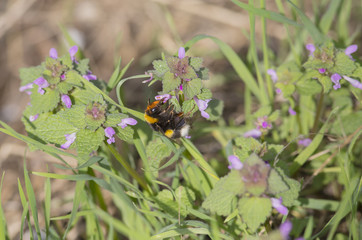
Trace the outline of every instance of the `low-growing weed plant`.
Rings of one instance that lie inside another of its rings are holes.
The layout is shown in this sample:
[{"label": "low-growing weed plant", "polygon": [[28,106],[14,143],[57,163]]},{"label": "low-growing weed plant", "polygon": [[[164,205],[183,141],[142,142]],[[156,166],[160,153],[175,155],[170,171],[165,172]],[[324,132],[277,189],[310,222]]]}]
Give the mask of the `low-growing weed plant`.
[{"label": "low-growing weed plant", "polygon": [[[362,171],[362,67],[357,45],[341,26],[348,23],[348,16],[338,7],[341,1],[331,1],[328,9],[319,15],[321,19],[316,25],[292,2],[287,3],[293,13],[294,19],[285,18],[283,5],[279,5],[279,13],[265,10],[265,1],[259,9],[251,0],[248,4],[232,0],[239,7],[250,13],[250,45],[248,57],[240,56],[227,44],[212,36],[198,35],[187,42],[172,54],[164,54],[152,62],[153,69],[144,69],[146,74],[124,77],[131,62],[122,68],[119,61],[110,79],[104,82],[91,70],[88,59],[80,57],[81,49],[74,45],[64,54],[52,48],[39,66],[20,69],[21,92],[29,95],[29,103],[21,118],[28,135],[20,135],[2,121],[0,131],[26,142],[31,151],[43,151],[59,159],[58,168],[71,170],[74,174],[64,175],[47,172],[28,172],[25,165],[25,187],[19,181],[19,192],[23,209],[20,233],[29,227],[33,239],[67,239],[68,232],[80,221],[85,221],[85,239],[279,239],[362,239],[361,203]],[[245,122],[237,124],[223,116],[224,102],[214,97],[206,82],[214,80],[201,56],[192,56],[189,52],[193,45],[204,39],[212,40],[232,66],[245,87],[242,105]],[[76,182],[72,212],[65,216],[52,216],[51,179],[63,179]],[[268,44],[266,32],[266,18],[284,24],[288,32],[290,55],[275,62]],[[138,81],[146,88],[159,81],[158,88],[153,100],[137,94],[145,103],[143,110],[131,109],[122,102],[121,89],[125,81]],[[38,207],[29,174],[46,177],[46,191],[44,215],[45,225],[39,225]],[[214,156],[203,155],[197,147],[207,135],[222,147]],[[255,32],[255,17],[262,18],[262,46],[257,46]],[[321,194],[331,184],[338,187],[338,197],[330,199]],[[3,209],[0,213],[0,239],[8,239]],[[62,157],[73,157],[79,165],[73,169]],[[110,192],[110,205],[105,204],[104,191]],[[60,229],[56,222],[66,219],[65,229]],[[130,146],[124,153],[117,148],[120,144]],[[116,101],[109,96],[112,90],[116,92]],[[351,1],[342,1],[345,6],[351,8]],[[337,36],[329,37],[328,32],[333,30]],[[334,30],[333,21],[337,22],[338,28]]]}]

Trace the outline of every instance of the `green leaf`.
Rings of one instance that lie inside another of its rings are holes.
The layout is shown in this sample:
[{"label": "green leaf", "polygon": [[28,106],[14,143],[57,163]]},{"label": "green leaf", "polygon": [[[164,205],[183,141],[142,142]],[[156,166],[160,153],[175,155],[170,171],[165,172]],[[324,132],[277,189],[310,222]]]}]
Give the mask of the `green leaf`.
[{"label": "green leaf", "polygon": [[71,83],[70,85],[67,81],[63,81],[58,84],[57,85],[57,89],[59,90],[60,94],[68,94],[68,92],[74,87]]},{"label": "green leaf", "polygon": [[268,192],[269,192],[274,195],[289,190],[289,189],[288,185],[284,182],[282,177],[281,176],[276,170],[272,169],[271,168],[270,173],[268,179]]},{"label": "green leaf", "polygon": [[267,146],[268,150],[267,151],[262,157],[263,160],[266,161],[270,161],[274,160],[277,155],[281,152],[284,147],[284,145],[268,144]]},{"label": "green leaf", "polygon": [[74,105],[81,105],[85,104],[86,105],[90,103],[94,98],[94,96],[96,93],[89,89],[83,90],[84,89],[75,88],[72,92],[72,96],[74,99]]},{"label": "green leaf", "polygon": [[188,100],[187,100],[183,102],[182,108],[182,112],[183,112],[190,117],[192,117],[194,113],[198,110],[198,108],[194,100],[192,99]]},{"label": "green leaf", "polygon": [[256,152],[262,147],[262,144],[257,140],[253,138],[249,138],[239,137],[235,139],[235,145],[240,148],[235,149],[235,153],[239,158],[241,161],[242,162],[243,162],[249,157],[251,153]]},{"label": "green leaf", "polygon": [[66,54],[62,56],[59,58],[58,59],[62,64],[63,65],[64,65],[70,69],[73,69],[73,60],[71,58],[69,53],[66,53]]},{"label": "green leaf", "polygon": [[38,78],[41,77],[44,70],[44,66],[35,66],[37,67],[21,68],[19,71],[20,78],[22,81],[21,85],[25,85],[32,82]]},{"label": "green leaf", "polygon": [[161,77],[167,72],[170,70],[168,66],[166,61],[162,60],[154,60],[152,63],[155,70],[156,75],[160,77]]},{"label": "green leaf", "polygon": [[222,116],[224,104],[222,100],[214,99],[212,99],[208,104],[208,106],[206,110],[204,111],[207,112],[209,114],[210,118],[207,120],[212,121],[218,120],[221,116]]},{"label": "green leaf", "polygon": [[275,85],[275,87],[280,89],[282,92],[284,97],[286,98],[290,96],[294,93],[295,89],[295,88],[294,84],[286,84],[279,82],[278,81]]},{"label": "green leaf", "polygon": [[171,98],[169,101],[168,100],[169,104],[173,106],[175,111],[178,113],[182,111],[182,109],[180,105],[180,102],[176,99],[178,98]]},{"label": "green leaf", "polygon": [[64,111],[60,111],[58,114],[77,129],[81,129],[86,127],[85,116],[85,112],[86,106],[84,105],[71,105],[73,106],[69,109],[65,109]]},{"label": "green leaf", "polygon": [[192,208],[194,200],[195,200],[195,194],[189,189],[185,188],[182,186],[175,190],[175,197],[170,190],[165,189],[158,193],[155,200],[158,206],[173,217],[178,217],[180,213],[180,218],[185,218],[188,214],[188,208]]},{"label": "green leaf", "polygon": [[114,128],[116,132],[116,134],[121,140],[129,142],[132,142],[133,138],[134,131],[132,127],[130,126],[126,126],[128,127],[123,128],[119,126],[118,126]]},{"label": "green leaf", "polygon": [[203,60],[202,58],[198,57],[191,57],[190,60],[190,65],[197,71],[199,71],[202,66]]},{"label": "green leaf", "polygon": [[239,201],[238,206],[239,212],[243,220],[247,225],[251,231],[252,232],[256,232],[256,231],[261,224],[265,222],[267,218],[271,215],[272,207],[271,200],[268,198],[250,197],[252,198],[241,198]]},{"label": "green leaf", "polygon": [[209,73],[208,75],[209,71],[208,68],[203,67],[201,68],[200,69],[200,70],[196,72],[196,73],[199,79],[200,78],[202,80],[208,80],[209,78]]},{"label": "green leaf", "polygon": [[285,175],[285,174],[279,167],[275,168],[275,172],[276,170],[280,176],[282,176],[284,182],[288,185],[289,189],[287,191],[281,192],[276,195],[277,198],[282,198],[282,204],[287,207],[291,207],[294,205],[294,201],[298,198],[300,190],[301,190],[301,184],[297,181]]},{"label": "green leaf", "polygon": [[296,89],[300,95],[312,95],[320,93],[322,89],[321,85],[315,80],[305,80],[301,81],[298,81],[296,84]]},{"label": "green leaf", "polygon": [[[83,77],[77,72],[73,70],[66,72],[66,78],[65,82],[72,85],[80,87],[82,86]],[[88,93],[89,95],[89,92]]]},{"label": "green leaf", "polygon": [[164,75],[163,82],[162,80],[163,87],[163,91],[164,93],[168,93],[176,89],[180,86],[181,82],[180,78],[175,76],[174,74],[170,72],[166,72]]},{"label": "green leaf", "polygon": [[186,98],[191,99],[196,95],[200,93],[201,91],[202,86],[202,82],[201,79],[197,78],[196,79],[192,79],[194,80],[184,82],[183,87],[183,91],[186,97]]},{"label": "green leaf", "polygon": [[129,117],[125,114],[121,113],[114,113],[110,114],[106,114],[106,120],[104,124],[102,124],[106,127],[116,127],[121,121],[123,119]]},{"label": "green leaf", "polygon": [[77,62],[79,62],[76,67],[76,70],[80,72],[81,76],[82,75],[88,74],[87,73],[89,70],[89,59],[85,59],[87,58],[83,59],[82,59]]},{"label": "green leaf", "polygon": [[205,100],[213,98],[212,97],[212,93],[210,89],[206,88],[202,88],[201,91],[201,93],[197,95],[197,98],[201,100]]},{"label": "green leaf", "polygon": [[269,114],[270,114],[272,110],[271,106],[267,105],[265,106],[261,106],[257,111],[253,113],[253,116],[256,118],[260,117],[269,116]]},{"label": "green leaf", "polygon": [[229,174],[219,180],[215,185],[211,192],[207,197],[203,203],[202,207],[218,214],[219,215],[228,216],[236,207],[237,200],[236,196],[244,192],[244,183],[240,175],[239,171],[231,170]]},{"label": "green leaf", "polygon": [[331,89],[332,87],[332,83],[331,79],[327,76],[324,76],[318,79],[320,83],[321,83],[323,87],[323,91],[324,93],[328,93]]},{"label": "green leaf", "polygon": [[158,169],[160,164],[162,160],[168,157],[169,157],[172,152],[172,150],[160,139],[162,138],[157,138],[152,141],[149,142],[146,148],[146,152],[148,160],[150,165],[150,169],[152,173],[155,177],[158,177]]},{"label": "green leaf", "polygon": [[54,89],[46,88],[45,91],[44,95],[39,94],[37,91],[37,87],[33,89],[31,96],[31,104],[32,106],[30,108],[33,115],[51,111],[52,110],[57,107],[58,104],[60,100],[60,95],[58,90]]},{"label": "green leaf", "polygon": [[105,137],[104,136],[104,129],[100,127],[97,131],[93,131],[86,129],[82,129],[77,132],[75,143],[76,143],[76,147],[78,155],[87,160],[92,152],[97,150],[102,143]]},{"label": "green leaf", "polygon": [[335,121],[332,126],[331,133],[344,136],[345,135],[350,135],[360,127],[361,127],[362,117],[362,111],[357,111],[341,117],[340,121],[338,120]]},{"label": "green leaf", "polygon": [[60,116],[60,114],[56,114],[49,116],[46,120],[42,121],[38,126],[37,124],[37,129],[36,134],[37,132],[38,136],[47,141],[51,143],[60,144],[62,144],[66,142],[65,136],[63,135],[73,133],[77,131],[77,128],[76,128],[70,123],[65,119]]},{"label": "green leaf", "polygon": [[356,68],[355,62],[348,57],[343,51],[340,51],[336,54],[335,59],[335,64],[332,71],[333,73],[337,73],[341,75],[347,75],[347,76],[351,75]]}]

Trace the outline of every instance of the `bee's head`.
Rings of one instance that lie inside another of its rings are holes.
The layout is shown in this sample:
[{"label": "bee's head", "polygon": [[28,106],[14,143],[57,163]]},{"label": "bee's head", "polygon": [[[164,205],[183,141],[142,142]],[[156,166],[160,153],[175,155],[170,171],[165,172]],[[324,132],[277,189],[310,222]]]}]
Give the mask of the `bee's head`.
[{"label": "bee's head", "polygon": [[150,100],[146,109],[146,113],[150,116],[160,113],[162,111],[162,107],[163,103],[160,99],[159,101],[155,101],[151,103],[150,104]]}]

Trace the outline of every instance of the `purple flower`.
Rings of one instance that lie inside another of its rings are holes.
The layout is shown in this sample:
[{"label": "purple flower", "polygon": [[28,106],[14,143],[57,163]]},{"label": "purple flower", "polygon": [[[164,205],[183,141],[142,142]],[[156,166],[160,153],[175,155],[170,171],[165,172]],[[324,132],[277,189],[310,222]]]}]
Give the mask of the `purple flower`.
[{"label": "purple flower", "polygon": [[207,119],[210,118],[209,114],[206,112],[205,111],[208,106],[208,103],[212,100],[210,99],[202,100],[198,99],[195,95],[194,99],[201,113],[201,116]]},{"label": "purple flower", "polygon": [[60,78],[63,82],[66,78],[66,75],[65,74],[61,74]]},{"label": "purple flower", "polygon": [[354,60],[351,54],[357,51],[358,47],[357,45],[352,45],[348,46],[345,50],[345,54],[350,57],[351,60]]},{"label": "purple flower", "polygon": [[33,87],[33,83],[29,83],[25,85],[20,87],[19,90],[21,92],[22,92],[26,91],[26,93],[30,95],[31,93],[32,92],[28,91],[25,90],[32,89]]},{"label": "purple flower", "polygon": [[259,138],[262,134],[260,130],[256,129],[251,129],[253,130],[250,130],[244,133],[243,136],[246,138],[251,137],[255,138]]},{"label": "purple flower", "polygon": [[319,71],[319,73],[323,74],[327,71],[326,70],[325,68],[321,68],[317,70]]},{"label": "purple flower", "polygon": [[66,139],[66,142],[63,144],[61,146],[62,149],[68,149],[73,142],[75,141],[76,137],[76,133],[71,133],[73,134],[68,134],[64,135]]},{"label": "purple flower", "polygon": [[108,144],[111,144],[115,142],[115,138],[112,136],[115,134],[115,130],[111,127],[106,127],[104,131],[105,131],[105,136],[108,138],[107,141]]},{"label": "purple flower", "polygon": [[289,107],[288,111],[290,115],[296,115],[296,112],[292,109],[294,108]]},{"label": "purple flower", "polygon": [[84,78],[89,81],[92,80],[97,80],[97,76],[91,73],[93,72],[89,71],[88,70],[87,74],[83,75],[83,79]]},{"label": "purple flower", "polygon": [[185,49],[182,47],[180,47],[178,51],[178,55],[179,59],[181,59],[185,57]]},{"label": "purple flower", "polygon": [[57,59],[58,58],[58,54],[56,49],[55,48],[51,48],[49,52],[49,56],[54,59]]},{"label": "purple flower", "polygon": [[64,94],[64,95],[61,96],[61,99],[63,103],[64,103],[67,108],[71,108],[72,104],[71,100],[69,96]]},{"label": "purple flower", "polygon": [[169,94],[161,94],[163,95],[159,95],[155,96],[155,99],[158,100],[162,100],[163,103],[165,103],[170,99],[173,97]]},{"label": "purple flower", "polygon": [[142,81],[142,83],[146,83],[152,81],[153,79],[153,73],[151,72],[145,72],[145,75],[149,75],[151,77],[149,79]]},{"label": "purple flower", "polygon": [[336,90],[340,88],[341,88],[341,86],[339,82],[341,78],[341,77],[338,73],[334,73],[331,77],[331,79],[334,84],[333,88]]},{"label": "purple flower", "polygon": [[243,165],[238,157],[234,155],[230,155],[229,157],[228,155],[228,160],[230,163],[230,165],[228,167],[230,170],[233,169],[239,170],[242,169]]},{"label": "purple flower", "polygon": [[180,91],[183,91],[183,85],[181,83],[179,87]]},{"label": "purple flower", "polygon": [[298,144],[302,146],[306,147],[313,141],[309,138],[302,138],[304,139],[300,139],[298,142]]},{"label": "purple flower", "polygon": [[357,88],[362,89],[362,83],[355,79],[351,78],[347,76],[343,76],[344,79],[350,83],[353,87]]},{"label": "purple flower", "polygon": [[284,240],[287,240],[289,237],[289,233],[291,232],[292,228],[292,223],[289,221],[284,221],[286,222],[282,223],[279,229],[280,233],[282,236]]},{"label": "purple flower", "polygon": [[306,46],[306,48],[309,52],[309,56],[314,56],[314,54],[313,54],[316,49],[314,45],[315,44],[306,44],[305,48]]},{"label": "purple flower", "polygon": [[34,84],[38,85],[38,93],[40,93],[42,95],[46,92],[42,89],[48,87],[49,85],[49,84],[46,79],[45,79],[42,77],[40,77],[33,81]]},{"label": "purple flower", "polygon": [[278,95],[279,94],[282,92],[281,89],[277,88],[276,87],[275,91]]},{"label": "purple flower", "polygon": [[283,215],[287,215],[288,213],[288,209],[283,205],[282,204],[282,198],[276,199],[278,198],[271,198],[271,202],[273,207],[280,213]]},{"label": "purple flower", "polygon": [[37,115],[33,115],[29,116],[29,121],[32,122],[36,120],[39,116],[39,114],[35,114]]},{"label": "purple flower", "polygon": [[261,130],[259,129],[263,130],[266,129],[264,130],[270,129],[272,128],[272,124],[269,122],[268,121],[268,117],[266,116],[262,117],[259,117],[255,123],[256,127],[256,129]]},{"label": "purple flower", "polygon": [[276,83],[278,79],[278,77],[276,71],[273,69],[268,69],[267,72],[268,75],[270,75],[271,79],[273,82],[274,83]]},{"label": "purple flower", "polygon": [[294,240],[305,240],[304,237],[299,237]]},{"label": "purple flower", "polygon": [[78,46],[74,45],[76,46],[72,46],[69,50],[69,53],[72,61],[76,61],[75,56],[78,50]]},{"label": "purple flower", "polygon": [[124,120],[123,118],[119,124],[117,124],[117,126],[121,126],[122,129],[126,127],[128,125],[135,125],[137,124],[137,120],[136,120],[132,118],[124,118]]}]

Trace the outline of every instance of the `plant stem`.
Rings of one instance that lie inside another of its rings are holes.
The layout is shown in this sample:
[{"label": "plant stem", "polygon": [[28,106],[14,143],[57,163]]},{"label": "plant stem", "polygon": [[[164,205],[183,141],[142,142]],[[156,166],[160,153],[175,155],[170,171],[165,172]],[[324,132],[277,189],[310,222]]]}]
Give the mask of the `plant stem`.
[{"label": "plant stem", "polygon": [[319,121],[319,117],[320,118],[323,106],[324,94],[322,89],[322,91],[320,95],[318,103],[317,110],[313,126],[311,133],[316,133],[317,131]]},{"label": "plant stem", "polygon": [[152,190],[150,188],[147,184],[143,177],[142,177],[133,169],[131,167],[128,163],[118,152],[114,147],[113,145],[109,144],[107,144],[107,146],[110,151],[116,159],[125,169],[145,190],[152,194]]}]

